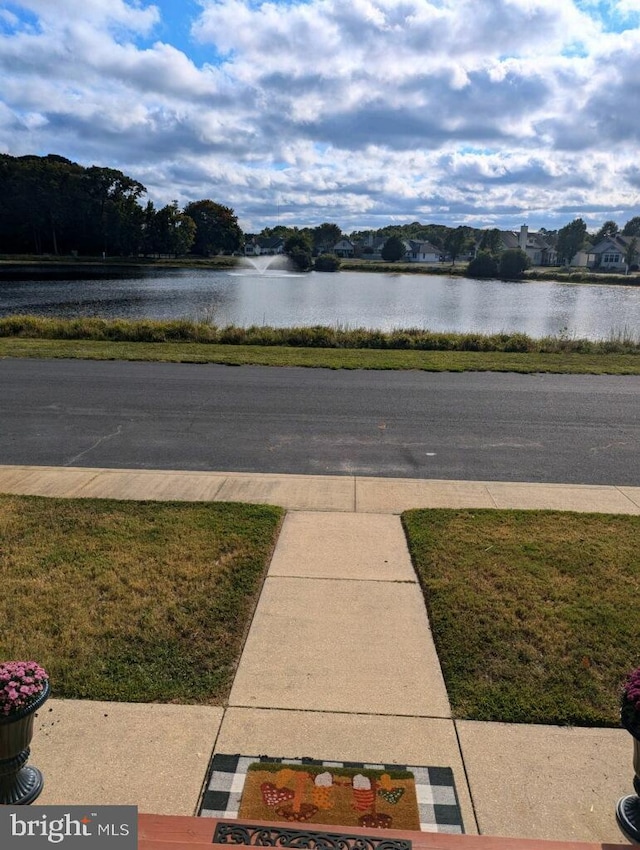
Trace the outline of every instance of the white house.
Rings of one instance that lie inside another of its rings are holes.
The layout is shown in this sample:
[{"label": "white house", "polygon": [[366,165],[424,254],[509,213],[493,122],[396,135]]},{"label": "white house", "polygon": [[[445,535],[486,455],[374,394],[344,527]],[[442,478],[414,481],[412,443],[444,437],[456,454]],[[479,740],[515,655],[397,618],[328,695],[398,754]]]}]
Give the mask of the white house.
[{"label": "white house", "polygon": [[[633,237],[617,234],[613,236],[607,236],[589,249],[587,265],[591,268],[622,272],[627,273],[627,260]],[[640,239],[636,238],[636,250],[635,255],[630,265],[638,262],[640,251]]]},{"label": "white house", "polygon": [[500,231],[503,249],[510,249],[519,248],[525,252],[534,266],[548,266],[557,264],[557,253],[554,248],[547,240],[544,235],[534,232],[530,233],[527,225],[523,224],[518,232],[514,231]]},{"label": "white house", "polygon": [[284,254],[284,239],[280,236],[272,236],[270,237],[254,237],[245,243],[244,251],[245,255],[252,256]]},{"label": "white house", "polygon": [[426,241],[409,240],[404,243],[407,245],[407,251],[405,259],[410,262],[431,263],[438,263],[441,261],[442,253],[437,247]]}]

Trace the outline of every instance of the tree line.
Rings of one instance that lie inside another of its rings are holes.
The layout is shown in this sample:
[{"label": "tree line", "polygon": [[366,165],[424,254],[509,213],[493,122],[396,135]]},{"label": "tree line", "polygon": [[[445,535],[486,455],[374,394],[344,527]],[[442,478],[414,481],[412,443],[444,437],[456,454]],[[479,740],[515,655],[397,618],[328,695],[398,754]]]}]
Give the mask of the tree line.
[{"label": "tree line", "polygon": [[[339,225],[327,222],[315,227],[290,227],[282,225],[264,228],[259,234],[243,234],[232,208],[208,199],[190,202],[181,209],[176,201],[157,209],[150,200],[143,204],[146,187],[117,169],[96,166],[84,167],[58,155],[14,157],[0,153],[0,253],[11,253],[98,256],[212,255],[239,252],[251,241],[277,236],[283,238],[285,251],[301,269],[315,267],[338,267],[331,251],[344,235]],[[428,242],[453,262],[473,250],[475,260],[491,269],[513,274],[525,260],[517,248],[504,252],[500,229],[477,230],[467,226],[454,227],[416,222],[403,225],[391,225],[375,230],[354,231],[348,237],[354,242],[364,242],[369,236],[384,240],[381,257],[391,262],[405,257],[405,240]],[[556,250],[559,262],[569,264],[577,253],[608,236],[640,237],[640,216],[630,219],[621,229],[614,221],[606,221],[596,234],[589,234],[585,223],[580,217],[558,230],[539,229],[538,233]]]},{"label": "tree line", "polygon": [[206,199],[189,203],[181,211],[176,201],[157,210],[150,200],[143,206],[140,200],[147,190],[140,182],[115,169],[95,166],[84,167],[58,155],[14,157],[2,154],[0,158],[0,253],[13,253],[98,256],[180,255],[191,252],[206,256],[225,252],[232,253],[242,246],[244,237],[233,209]]}]

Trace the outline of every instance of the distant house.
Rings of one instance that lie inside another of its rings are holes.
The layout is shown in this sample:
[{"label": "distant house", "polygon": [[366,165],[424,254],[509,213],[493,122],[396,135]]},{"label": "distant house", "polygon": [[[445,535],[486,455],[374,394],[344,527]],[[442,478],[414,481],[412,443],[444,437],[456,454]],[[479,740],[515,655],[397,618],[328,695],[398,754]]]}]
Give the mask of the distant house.
[{"label": "distant house", "polygon": [[244,246],[244,254],[247,256],[256,256],[260,254],[260,248],[257,242],[256,236],[246,239]]},{"label": "distant house", "polygon": [[589,254],[587,250],[583,250],[581,249],[575,254],[570,263],[570,267],[575,268],[586,268],[589,264]]},{"label": "distant house", "polygon": [[258,236],[253,239],[251,245],[245,245],[245,253],[250,253],[254,255],[275,255],[284,253],[284,240],[282,236],[278,236],[262,237]]},{"label": "distant house", "polygon": [[431,263],[439,263],[441,260],[441,250],[426,241],[409,240],[404,243],[407,247],[407,251],[405,259],[410,262]]},{"label": "distant house", "polygon": [[[606,237],[590,248],[588,252],[587,265],[591,268],[622,272],[626,274],[627,268],[626,258],[633,237],[618,235]],[[639,254],[640,252],[640,240],[636,239]],[[638,263],[638,254],[633,262]]]},{"label": "distant house", "polygon": [[514,231],[500,231],[503,249],[520,249],[525,252],[534,266],[549,266],[557,264],[557,252],[543,234],[529,232],[527,224],[523,224],[518,232]]},{"label": "distant house", "polygon": [[350,240],[346,238],[341,238],[333,247],[333,253],[342,258],[348,258],[353,257],[355,252],[354,243]]},{"label": "distant house", "polygon": [[368,234],[368,235],[354,242],[354,256],[360,258],[375,260],[381,259],[381,251],[383,246],[386,241],[386,237],[381,237]]}]

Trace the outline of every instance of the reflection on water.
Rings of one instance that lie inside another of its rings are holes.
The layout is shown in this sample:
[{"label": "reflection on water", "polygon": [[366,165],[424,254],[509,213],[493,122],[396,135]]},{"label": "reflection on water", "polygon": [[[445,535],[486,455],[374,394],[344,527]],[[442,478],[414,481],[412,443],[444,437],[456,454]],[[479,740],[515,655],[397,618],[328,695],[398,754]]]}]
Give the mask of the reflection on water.
[{"label": "reflection on water", "polygon": [[520,331],[535,337],[563,334],[599,339],[624,330],[636,335],[640,327],[640,287],[573,284],[550,282],[501,282],[427,275],[390,275],[354,272],[295,274],[277,269],[245,268],[224,271],[163,270],[134,277],[79,281],[0,281],[0,316],[23,314],[70,317],[95,316],[108,318],[157,319],[186,318],[219,324],[288,326],[318,324],[388,330],[413,327],[433,330],[486,333]]}]

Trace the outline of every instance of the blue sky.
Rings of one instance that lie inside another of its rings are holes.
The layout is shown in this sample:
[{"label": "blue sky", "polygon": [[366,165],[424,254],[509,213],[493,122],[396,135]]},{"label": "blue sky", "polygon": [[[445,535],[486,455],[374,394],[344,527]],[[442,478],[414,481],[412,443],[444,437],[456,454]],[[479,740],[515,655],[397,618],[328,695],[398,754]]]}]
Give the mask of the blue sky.
[{"label": "blue sky", "polygon": [[355,0],[313,0],[263,3],[258,0],[0,0],[0,152],[16,155],[56,153],[81,163],[116,167],[144,183],[154,204],[210,198],[233,207],[246,231],[256,231],[276,220],[299,226],[334,221],[346,231],[414,221],[485,227],[558,227],[581,215],[593,230],[610,217],[622,224],[640,211],[640,0]]},{"label": "blue sky", "polygon": [[169,43],[183,52],[199,67],[206,63],[217,64],[219,60],[215,48],[212,44],[203,44],[193,37],[191,30],[192,25],[202,8],[200,3],[195,0],[154,0],[153,5],[157,7],[160,13],[160,20],[158,24],[153,30],[151,37],[141,38],[137,42],[140,47],[148,47],[158,40]]}]

